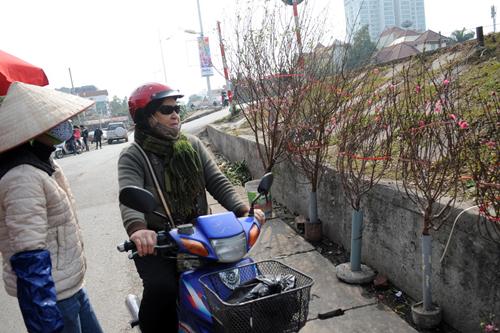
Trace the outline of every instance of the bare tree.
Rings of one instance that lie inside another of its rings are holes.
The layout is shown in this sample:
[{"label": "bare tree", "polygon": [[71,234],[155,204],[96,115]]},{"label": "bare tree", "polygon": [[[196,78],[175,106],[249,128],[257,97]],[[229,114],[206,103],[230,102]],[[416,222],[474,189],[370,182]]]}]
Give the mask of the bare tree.
[{"label": "bare tree", "polygon": [[431,230],[439,228],[449,215],[456,200],[460,187],[460,179],[463,162],[465,137],[468,125],[463,119],[464,115],[469,108],[463,87],[460,83],[456,64],[448,64],[436,70],[432,70],[432,64],[427,62],[424,56],[410,63],[402,71],[402,81],[399,87],[393,86],[393,89],[401,89],[398,119],[399,130],[398,145],[399,151],[398,170],[406,195],[415,204],[423,218],[422,239],[423,273],[423,310],[429,312],[438,309],[432,302],[431,285]]},{"label": "bare tree", "polygon": [[[328,156],[332,137],[338,121],[340,106],[346,94],[346,81],[339,74],[329,77],[310,76],[311,72],[307,72],[309,81],[303,88],[300,98],[300,108],[290,115],[293,120],[294,128],[290,132],[287,148],[291,160],[308,180],[311,186],[309,201],[309,223],[318,223],[317,200],[317,192],[320,181],[325,169],[325,162]],[[320,60],[314,62],[317,66],[321,64]],[[329,64],[323,63],[323,65],[332,66]],[[311,70],[312,62],[308,68]]]},{"label": "bare tree", "polygon": [[[309,199],[309,224],[319,224],[317,204],[317,190],[323,175],[337,124],[340,120],[340,111],[342,105],[348,97],[350,89],[354,88],[352,78],[355,72],[345,72],[345,66],[348,49],[346,44],[336,41],[327,46],[317,43],[315,48],[302,54],[303,64],[301,79],[302,79],[296,107],[289,116],[292,121],[293,127],[289,132],[287,147],[290,159],[298,169],[309,181],[311,188]],[[306,225],[306,236],[308,228],[312,225]],[[321,29],[317,32],[321,37]],[[310,229],[318,229],[318,225]]]},{"label": "bare tree", "polygon": [[[373,188],[385,174],[392,160],[393,133],[395,129],[396,93],[394,89],[383,89],[379,88],[381,80],[378,68],[376,68],[358,76],[352,85],[351,91],[353,96],[343,105],[341,122],[336,137],[338,148],[338,155],[336,159],[336,167],[341,179],[344,191],[353,208],[352,217],[351,248],[350,269],[356,272],[362,270],[361,263],[361,253],[363,221],[363,211],[361,207],[361,198]],[[374,275],[366,268],[367,279]]]},{"label": "bare tree", "polygon": [[301,4],[300,29],[302,37],[302,44],[297,43],[296,34],[296,28],[289,7],[279,1],[261,1],[262,3],[252,5],[243,13],[236,16],[235,38],[229,45],[228,52],[234,77],[233,82],[235,86],[235,99],[253,132],[257,143],[258,153],[265,171],[271,171],[274,165],[286,158],[286,142],[289,137],[289,133],[292,116],[300,106],[300,99],[306,82],[301,58],[303,53],[315,46],[323,37],[327,25],[311,15],[306,3]]}]

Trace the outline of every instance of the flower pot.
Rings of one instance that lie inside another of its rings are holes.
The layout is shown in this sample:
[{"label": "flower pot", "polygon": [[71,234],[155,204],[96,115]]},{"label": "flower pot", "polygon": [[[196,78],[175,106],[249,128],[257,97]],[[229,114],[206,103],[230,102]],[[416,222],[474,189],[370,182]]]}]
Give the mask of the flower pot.
[{"label": "flower pot", "polygon": [[316,223],[312,223],[308,221],[307,220],[304,224],[305,233],[304,236],[307,241],[316,242],[320,241],[322,238],[322,226],[321,222]]},{"label": "flower pot", "polygon": [[361,264],[359,271],[353,271],[350,262],[339,264],[336,268],[336,275],[338,279],[344,282],[351,284],[366,284],[372,282],[374,279],[376,274],[369,266]]},{"label": "flower pot", "polygon": [[[272,198],[270,192],[267,196],[267,201],[265,195],[263,195],[255,202],[254,209],[260,209],[264,212],[266,219],[272,217]],[[247,193],[248,200],[250,205],[252,202],[259,194],[257,190],[261,179],[251,180],[253,181],[246,182],[244,186]]]},{"label": "flower pot", "polygon": [[438,326],[441,321],[442,317],[442,313],[441,308],[437,305],[433,303],[433,309],[430,311],[426,311],[423,306],[423,302],[418,302],[411,307],[413,321],[417,327],[424,329],[430,329]]}]

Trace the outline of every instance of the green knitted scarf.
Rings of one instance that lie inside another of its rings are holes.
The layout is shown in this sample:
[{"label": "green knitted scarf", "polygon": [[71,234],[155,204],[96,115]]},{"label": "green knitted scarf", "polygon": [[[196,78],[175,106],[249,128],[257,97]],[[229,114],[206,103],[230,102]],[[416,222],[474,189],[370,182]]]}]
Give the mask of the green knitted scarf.
[{"label": "green knitted scarf", "polygon": [[198,154],[184,134],[182,134],[176,139],[160,138],[152,133],[136,127],[135,134],[135,140],[143,149],[163,158],[164,162],[164,171],[166,199],[173,215],[177,218],[184,220],[193,218],[197,215],[196,208],[196,201],[200,193],[204,192],[204,186],[201,161]]}]

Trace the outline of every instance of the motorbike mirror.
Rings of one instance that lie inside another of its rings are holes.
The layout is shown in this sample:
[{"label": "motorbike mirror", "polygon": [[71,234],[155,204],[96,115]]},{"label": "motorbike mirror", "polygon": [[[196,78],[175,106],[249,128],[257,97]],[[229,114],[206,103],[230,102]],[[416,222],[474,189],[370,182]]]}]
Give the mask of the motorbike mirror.
[{"label": "motorbike mirror", "polygon": [[122,188],[119,194],[119,199],[120,203],[128,207],[143,213],[150,213],[154,211],[158,204],[151,192],[136,186],[126,186]]},{"label": "motorbike mirror", "polygon": [[270,171],[269,173],[267,173],[262,177],[257,189],[258,193],[266,195],[269,191],[272,185],[273,181],[273,175]]},{"label": "motorbike mirror", "polygon": [[254,216],[254,206],[258,199],[259,200],[262,195],[266,195],[266,199],[267,199],[267,195],[272,185],[273,181],[273,174],[270,172],[264,175],[261,179],[259,183],[258,188],[257,190],[259,194],[256,197],[251,203],[250,212],[249,210],[248,216]]}]

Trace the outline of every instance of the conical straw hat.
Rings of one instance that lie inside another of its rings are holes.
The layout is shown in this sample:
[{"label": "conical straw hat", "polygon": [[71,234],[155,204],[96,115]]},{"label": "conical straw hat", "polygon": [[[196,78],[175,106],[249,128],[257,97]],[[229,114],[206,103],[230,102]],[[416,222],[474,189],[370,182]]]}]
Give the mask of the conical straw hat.
[{"label": "conical straw hat", "polygon": [[91,100],[56,91],[52,89],[18,82],[14,82],[10,87],[5,98],[0,106],[0,153],[17,146],[41,134],[90,107],[95,103]]}]

